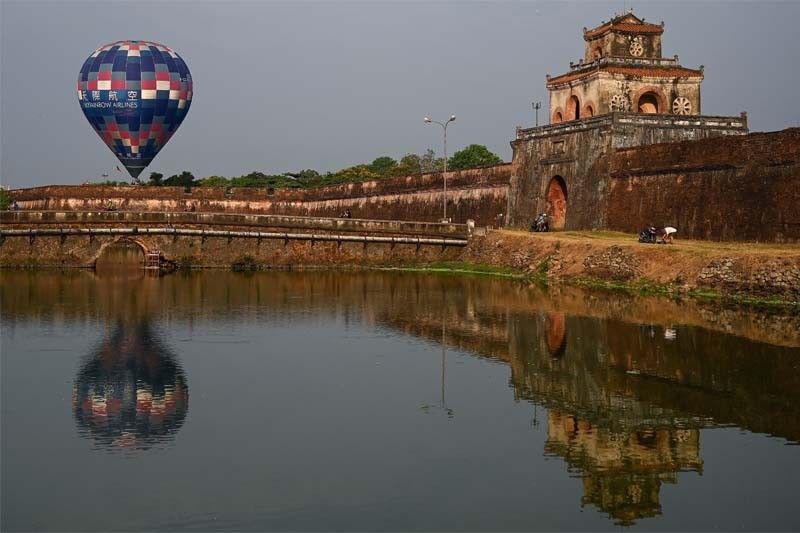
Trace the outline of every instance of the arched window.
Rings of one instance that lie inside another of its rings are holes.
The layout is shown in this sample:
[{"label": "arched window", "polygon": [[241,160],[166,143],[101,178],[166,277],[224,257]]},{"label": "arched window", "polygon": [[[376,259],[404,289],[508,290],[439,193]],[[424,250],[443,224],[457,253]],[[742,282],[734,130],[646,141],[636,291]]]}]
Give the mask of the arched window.
[{"label": "arched window", "polygon": [[659,113],[658,97],[655,93],[651,92],[647,92],[642,95],[639,99],[638,104],[638,112],[641,113],[655,114]]},{"label": "arched window", "polygon": [[576,120],[580,119],[580,102],[577,96],[574,95],[570,97],[568,105],[569,113],[572,119]]},{"label": "arched window", "polygon": [[554,114],[552,122],[555,123],[553,124],[563,122],[563,116],[561,112],[557,110]]},{"label": "arched window", "polygon": [[587,105],[584,110],[584,117],[587,118],[594,116],[594,110],[592,106],[593,105]]}]

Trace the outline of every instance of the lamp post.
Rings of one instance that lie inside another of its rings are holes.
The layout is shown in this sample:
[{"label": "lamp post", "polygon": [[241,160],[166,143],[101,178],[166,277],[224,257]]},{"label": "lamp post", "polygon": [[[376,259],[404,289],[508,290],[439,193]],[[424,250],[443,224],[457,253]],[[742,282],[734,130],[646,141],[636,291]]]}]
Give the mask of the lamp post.
[{"label": "lamp post", "polygon": [[539,110],[541,107],[541,102],[534,102],[536,103],[532,103],[532,106],[535,111],[536,118],[535,120],[535,124],[537,128],[538,126],[538,114]]},{"label": "lamp post", "polygon": [[447,221],[447,178],[446,174],[447,170],[447,126],[456,119],[456,115],[451,115],[449,119],[444,123],[433,120],[428,117],[424,117],[424,122],[429,124],[434,123],[440,125],[443,129],[444,160],[443,167],[444,165],[443,178],[443,221]]}]

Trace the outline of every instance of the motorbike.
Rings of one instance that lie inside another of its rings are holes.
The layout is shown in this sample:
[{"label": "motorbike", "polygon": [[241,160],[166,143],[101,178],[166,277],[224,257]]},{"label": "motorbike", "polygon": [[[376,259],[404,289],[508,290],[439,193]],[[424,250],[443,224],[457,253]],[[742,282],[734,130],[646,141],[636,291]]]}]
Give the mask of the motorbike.
[{"label": "motorbike", "polygon": [[643,243],[655,244],[657,241],[657,232],[656,228],[652,226],[647,226],[649,227],[645,228],[639,233],[638,242]]},{"label": "motorbike", "polygon": [[532,223],[530,227],[530,231],[535,232],[548,232],[549,230],[548,213],[540,213]]}]

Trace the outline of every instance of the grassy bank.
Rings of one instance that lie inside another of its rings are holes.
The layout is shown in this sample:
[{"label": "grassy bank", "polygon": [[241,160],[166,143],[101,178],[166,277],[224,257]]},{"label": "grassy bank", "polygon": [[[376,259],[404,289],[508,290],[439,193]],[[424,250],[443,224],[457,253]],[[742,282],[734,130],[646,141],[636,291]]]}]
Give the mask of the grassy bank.
[{"label": "grassy bank", "polygon": [[423,272],[457,274],[464,274],[483,275],[507,278],[524,279],[526,275],[514,269],[508,267],[485,264],[478,264],[459,261],[449,261],[447,262],[439,262],[415,266],[385,267],[380,267],[372,268],[378,270],[387,271]]},{"label": "grassy bank", "polygon": [[793,311],[800,313],[800,302],[784,300],[773,297],[763,297],[742,293],[729,293],[708,289],[692,289],[686,290],[671,284],[660,284],[641,279],[629,282],[613,281],[587,277],[547,278],[547,269],[538,269],[534,272],[526,272],[508,267],[460,261],[430,263],[426,265],[372,268],[383,271],[392,271],[479,275],[521,280],[529,282],[548,285],[553,284],[563,284],[592,290],[615,291],[641,296],[660,296],[679,301],[687,298],[768,310]]}]

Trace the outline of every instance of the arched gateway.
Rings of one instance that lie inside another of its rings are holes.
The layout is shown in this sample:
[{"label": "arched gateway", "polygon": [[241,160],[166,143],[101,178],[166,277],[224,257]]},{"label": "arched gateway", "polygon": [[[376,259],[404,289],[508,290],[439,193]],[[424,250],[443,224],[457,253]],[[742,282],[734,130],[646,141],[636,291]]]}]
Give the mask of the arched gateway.
[{"label": "arched gateway", "polygon": [[566,220],[567,200],[567,190],[565,180],[560,176],[555,176],[550,181],[547,187],[545,198],[546,198],[546,210],[550,218],[550,228],[557,230],[564,229]]}]

